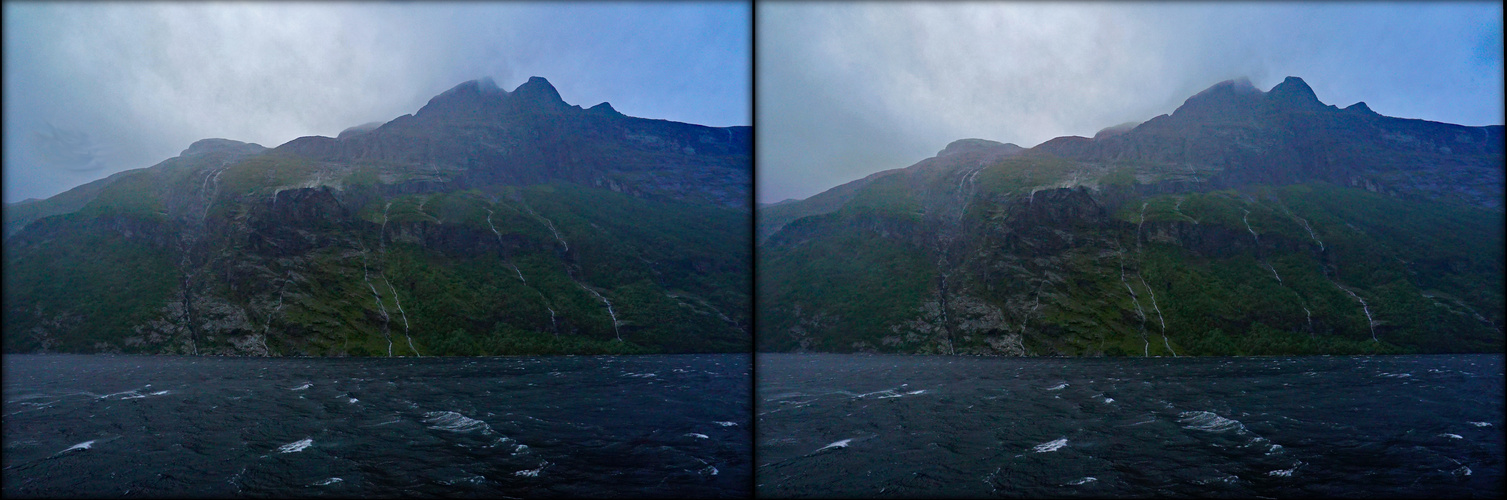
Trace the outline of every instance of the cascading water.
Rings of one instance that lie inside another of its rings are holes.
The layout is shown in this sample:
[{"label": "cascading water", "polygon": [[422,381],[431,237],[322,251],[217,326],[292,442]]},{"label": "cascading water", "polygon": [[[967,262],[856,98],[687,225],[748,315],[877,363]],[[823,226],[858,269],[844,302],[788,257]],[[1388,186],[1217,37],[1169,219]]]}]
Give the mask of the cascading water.
[{"label": "cascading water", "polygon": [[1120,251],[1120,267],[1121,273],[1120,277],[1122,282],[1131,296],[1137,312],[1141,320],[1141,327],[1140,327],[1145,345],[1143,348],[1143,355],[1149,358],[1149,340],[1146,335],[1144,326],[1146,321],[1146,317],[1143,310],[1140,305],[1136,294],[1130,286],[1125,278],[1123,259],[1123,247]]},{"label": "cascading water", "polygon": [[1357,300],[1362,306],[1368,321],[1368,325],[1374,342],[1378,342],[1374,328],[1374,321],[1369,311],[1368,304],[1354,292],[1338,283],[1331,280],[1333,284]]},{"label": "cascading water", "polygon": [[[490,208],[487,208],[488,216],[486,220],[489,226],[499,242],[500,247],[503,244],[500,236],[500,232],[496,229],[491,220],[493,212]],[[519,269],[510,259],[506,259],[506,262],[514,269],[521,282],[528,283]]]},{"label": "cascading water", "polygon": [[379,310],[383,323],[383,333],[388,342],[388,356],[392,357],[392,343],[389,330],[390,318],[383,304],[379,293],[370,281],[368,264],[367,259],[367,251],[362,242],[361,254],[363,263],[363,274],[365,282],[373,293],[375,302],[379,306]]},{"label": "cascading water", "polygon": [[618,330],[618,322],[611,304],[607,299],[594,290],[587,287],[579,282],[575,282],[578,286],[595,296],[605,304],[611,318],[615,335],[618,341],[623,341]]},{"label": "cascading water", "polygon": [[400,300],[398,294],[393,286],[383,273],[382,277],[384,281],[388,286],[393,295],[394,301],[396,306],[399,310],[404,321],[405,331],[405,337],[410,348],[416,357],[422,357],[417,351],[412,343],[409,324],[406,316],[406,312],[402,309]]}]

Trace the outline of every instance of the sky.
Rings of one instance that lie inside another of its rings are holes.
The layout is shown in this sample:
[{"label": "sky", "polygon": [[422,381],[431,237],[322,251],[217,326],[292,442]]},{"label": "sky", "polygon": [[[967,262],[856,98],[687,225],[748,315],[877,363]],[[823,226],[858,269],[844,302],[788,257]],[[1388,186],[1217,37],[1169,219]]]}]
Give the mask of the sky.
[{"label": "sky", "polygon": [[414,113],[432,97],[464,81],[488,77],[509,91],[536,75],[549,79],[567,103],[588,107],[606,101],[623,114],[715,126],[751,125],[751,6],[745,2],[584,3],[278,2],[226,3],[70,3],[6,1],[3,8],[3,150],[5,203],[47,197],[116,172],[150,166],[177,155],[199,138],[226,138],[274,147],[303,135],[335,136],[348,127]]},{"label": "sky", "polygon": [[1362,101],[1379,114],[1476,126],[1504,124],[1502,4],[1496,3],[1310,3],[1306,2],[1113,4],[1048,2],[822,3],[762,2],[755,9],[756,182],[758,203],[804,198],[877,171],[909,166],[935,154],[956,139],[981,138],[1031,147],[1058,136],[1091,136],[1103,128],[1171,113],[1187,98],[1219,82],[1244,76],[1264,91],[1291,75],[1305,79],[1322,102],[1343,107]]}]

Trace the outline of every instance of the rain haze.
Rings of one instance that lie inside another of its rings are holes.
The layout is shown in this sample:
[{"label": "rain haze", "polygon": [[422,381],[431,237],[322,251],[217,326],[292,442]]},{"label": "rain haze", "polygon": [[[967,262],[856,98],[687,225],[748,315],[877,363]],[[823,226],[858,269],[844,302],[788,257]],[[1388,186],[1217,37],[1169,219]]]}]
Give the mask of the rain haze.
[{"label": "rain haze", "polygon": [[757,198],[761,204],[803,198],[878,171],[909,166],[961,138],[981,138],[1031,147],[1058,136],[1092,136],[1103,128],[1171,113],[1188,97],[1220,81],[1244,77],[1265,91],[1289,76],[1302,77],[1324,103],[1343,107],[1361,101],[1380,114],[1477,126],[1504,124],[1502,4],[1498,3],[1238,3],[1102,4],[1042,2],[1018,3],[808,3],[762,2],[756,8]]},{"label": "rain haze", "polygon": [[176,155],[200,138],[226,138],[274,147],[304,135],[334,136],[349,127],[414,113],[432,97],[464,81],[489,77],[509,91],[533,76],[547,77],[567,103],[588,107],[606,101],[623,114],[715,126],[751,125],[751,7],[746,3],[394,3],[4,3],[4,201],[46,197],[123,170],[147,167]]}]

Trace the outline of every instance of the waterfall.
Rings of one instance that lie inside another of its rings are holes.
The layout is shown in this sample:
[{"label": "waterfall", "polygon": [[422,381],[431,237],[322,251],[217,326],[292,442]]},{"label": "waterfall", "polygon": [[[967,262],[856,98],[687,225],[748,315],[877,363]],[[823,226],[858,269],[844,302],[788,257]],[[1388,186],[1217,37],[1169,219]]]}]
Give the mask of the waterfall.
[{"label": "waterfall", "polygon": [[[486,220],[495,236],[497,237],[500,247],[502,244],[500,234],[493,224],[491,220],[493,212],[490,208],[487,208],[488,216]],[[505,260],[510,266],[514,268],[521,282],[527,283],[519,268],[509,258]]]},{"label": "waterfall", "polygon": [[398,294],[393,286],[385,276],[385,274],[381,274],[384,281],[388,286],[393,295],[396,306],[399,310],[404,321],[405,331],[405,337],[410,348],[417,357],[422,357],[413,346],[411,338],[409,324],[406,315],[401,306]]},{"label": "waterfall", "polygon": [[1174,211],[1180,216],[1186,218],[1190,220],[1195,224],[1199,224],[1199,221],[1185,214],[1180,211],[1180,206],[1184,200],[1183,198],[1178,198],[1176,205],[1175,203]]},{"label": "waterfall", "polygon": [[367,259],[367,250],[361,242],[361,253],[363,264],[363,273],[364,279],[373,293],[376,304],[379,306],[379,312],[384,323],[383,328],[383,332],[388,342],[388,356],[392,357],[392,343],[389,331],[390,318],[381,300],[380,295],[370,281],[369,276],[369,271]]},{"label": "waterfall", "polygon": [[1140,212],[1140,222],[1138,223],[1136,236],[1137,238],[1137,252],[1139,253],[1141,249],[1141,235],[1143,224],[1144,226],[1145,218],[1144,212],[1150,202],[1143,202]]},{"label": "waterfall", "polygon": [[568,252],[568,244],[561,237],[552,223],[552,221],[539,215],[533,211],[526,201],[522,201],[520,196],[520,201],[527,211],[536,218],[543,222],[552,233],[557,241],[561,244],[564,250]]},{"label": "waterfall", "polygon": [[1366,302],[1352,291],[1336,282],[1332,281],[1330,282],[1353,297],[1363,306],[1363,310],[1368,320],[1368,324],[1374,342],[1378,342],[1374,329],[1374,321],[1370,313]]},{"label": "waterfall", "polygon": [[613,328],[618,341],[622,341],[618,328],[618,322],[611,304],[607,299],[597,292],[576,281],[577,285],[594,295],[605,304],[610,316],[612,319]]},{"label": "waterfall", "polygon": [[1247,227],[1248,231],[1252,234],[1253,238],[1258,246],[1259,248],[1259,238],[1250,225],[1249,226],[1248,217],[1250,211],[1247,209],[1243,211],[1246,212],[1245,213],[1242,219]]},{"label": "waterfall", "polygon": [[1170,346],[1170,343],[1166,335],[1165,321],[1157,303],[1154,291],[1145,281],[1143,276],[1138,273],[1138,278],[1143,284],[1149,294],[1155,310],[1158,314],[1159,321],[1161,328],[1164,345],[1170,353],[1172,353],[1174,357],[1178,356]]},{"label": "waterfall", "polygon": [[1137,312],[1141,320],[1141,324],[1140,328],[1145,345],[1143,347],[1143,356],[1149,357],[1149,340],[1146,335],[1145,328],[1146,317],[1143,310],[1140,305],[1136,294],[1130,286],[1125,278],[1123,259],[1123,247],[1120,251],[1120,267],[1121,273],[1120,277],[1122,282],[1131,296]]}]

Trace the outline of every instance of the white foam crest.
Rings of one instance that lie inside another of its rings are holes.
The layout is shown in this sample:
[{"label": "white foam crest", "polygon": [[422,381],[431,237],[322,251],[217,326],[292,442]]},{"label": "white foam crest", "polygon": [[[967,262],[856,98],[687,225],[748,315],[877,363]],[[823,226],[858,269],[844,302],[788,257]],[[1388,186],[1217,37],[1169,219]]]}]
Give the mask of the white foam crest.
[{"label": "white foam crest", "polygon": [[332,477],[313,484],[316,486],[323,486],[341,482],[344,480],[338,477]]},{"label": "white foam crest", "polygon": [[644,378],[657,377],[657,374],[653,373],[625,373],[621,376],[625,377]]},{"label": "white foam crest", "polygon": [[299,391],[308,389],[312,387],[312,383],[307,382],[303,385],[295,388],[293,388],[289,390],[295,391]]},{"label": "white foam crest", "polygon": [[490,434],[492,431],[489,425],[481,421],[469,418],[459,413],[451,411],[442,411],[440,412],[426,412],[424,421],[433,429],[464,433],[480,430],[482,434]]},{"label": "white foam crest", "polygon": [[700,474],[713,476],[718,475],[719,471],[715,466],[708,465],[707,467],[700,470],[699,472]]},{"label": "white foam crest", "polygon": [[83,442],[70,447],[58,453],[66,453],[71,451],[80,450],[84,450],[92,448],[93,443],[97,440],[88,440],[90,441]]},{"label": "white foam crest", "polygon": [[1067,485],[1080,485],[1085,484],[1091,482],[1097,481],[1097,478],[1093,477],[1085,477],[1069,483]]},{"label": "white foam crest", "polygon": [[313,441],[310,437],[305,439],[287,444],[279,447],[279,452],[284,453],[300,452],[312,445]]},{"label": "white foam crest", "polygon": [[546,461],[541,463],[539,467],[535,469],[515,471],[514,476],[531,477],[538,477],[541,472],[552,463]]},{"label": "white foam crest", "polygon": [[1245,427],[1239,421],[1222,417],[1212,412],[1202,411],[1180,412],[1179,421],[1186,428],[1214,432],[1221,432],[1233,430],[1238,433],[1244,431]]},{"label": "white foam crest", "polygon": [[1050,391],[1054,391],[1063,389],[1069,386],[1070,384],[1064,382],[1044,390]]},{"label": "white foam crest", "polygon": [[686,433],[685,436],[694,438],[699,439],[709,439],[708,435],[697,433]]},{"label": "white foam crest", "polygon": [[829,449],[840,448],[844,448],[848,447],[852,440],[851,438],[834,442],[819,449],[814,452],[820,452]]},{"label": "white foam crest", "polygon": [[1452,439],[1463,439],[1463,437],[1457,434],[1447,433],[1442,433],[1437,436]]},{"label": "white foam crest", "polygon": [[1452,474],[1459,476],[1468,476],[1472,473],[1471,469],[1467,466],[1461,466],[1461,467],[1452,471]]},{"label": "white foam crest", "polygon": [[1059,438],[1059,439],[1037,445],[1033,447],[1033,451],[1038,453],[1047,452],[1053,452],[1067,445],[1068,441],[1066,438]]},{"label": "white foam crest", "polygon": [[1469,423],[1477,427],[1484,427],[1491,426],[1492,424],[1488,422],[1483,422],[1471,421],[1467,423]]},{"label": "white foam crest", "polygon": [[735,422],[729,421],[714,421],[717,425],[725,427],[729,427],[739,425]]}]

